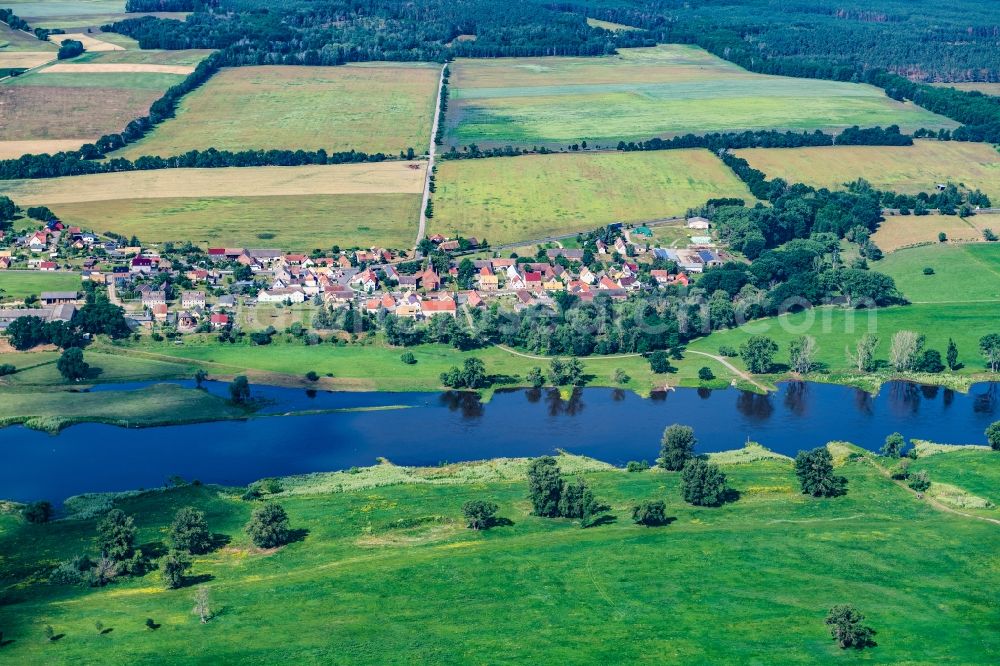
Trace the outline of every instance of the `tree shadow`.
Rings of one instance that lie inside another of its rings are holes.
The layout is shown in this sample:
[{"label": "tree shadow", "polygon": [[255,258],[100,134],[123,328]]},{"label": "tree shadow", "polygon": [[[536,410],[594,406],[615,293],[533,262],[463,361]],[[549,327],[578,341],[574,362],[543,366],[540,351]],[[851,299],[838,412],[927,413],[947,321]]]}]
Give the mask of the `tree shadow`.
[{"label": "tree shadow", "polygon": [[783,363],[774,363],[772,362],[770,366],[769,371],[773,373],[780,374],[787,373],[790,369],[790,365]]},{"label": "tree shadow", "polygon": [[726,504],[735,502],[739,501],[741,497],[741,493],[737,490],[732,488],[727,488],[723,496],[722,500],[722,504]]},{"label": "tree shadow", "polygon": [[584,529],[615,523],[617,522],[617,517],[612,514],[604,514],[597,517],[588,522],[583,525]]},{"label": "tree shadow", "polygon": [[5,640],[0,640],[0,648],[2,648],[9,645],[14,643],[16,639],[7,639]]},{"label": "tree shadow", "polygon": [[303,541],[310,534],[310,530],[303,528],[289,530],[288,538],[285,542],[286,545]]},{"label": "tree shadow", "polygon": [[98,378],[103,374],[103,369],[99,367],[90,366],[85,374],[84,379],[90,380]]},{"label": "tree shadow", "polygon": [[500,374],[490,374],[488,377],[488,381],[493,385],[510,385],[518,383],[520,381],[520,377],[516,375]]},{"label": "tree shadow", "polygon": [[106,628],[101,631],[100,630],[100,635],[105,635],[109,634],[114,631],[114,628]]},{"label": "tree shadow", "polygon": [[663,520],[646,523],[639,524],[644,527],[661,527],[669,525],[677,520],[677,516],[665,516]]},{"label": "tree shadow", "polygon": [[189,576],[185,576],[177,589],[180,589],[202,584],[207,583],[215,579],[214,575],[210,574],[198,574],[200,575]]},{"label": "tree shadow", "polygon": [[60,640],[65,637],[66,633],[59,633],[49,637],[49,641],[52,642],[56,642]]},{"label": "tree shadow", "polygon": [[210,538],[210,543],[208,552],[214,552],[221,549],[231,543],[232,539],[229,535],[218,533],[213,533]]},{"label": "tree shadow", "polygon": [[515,523],[508,518],[504,517],[495,517],[489,521],[487,528],[498,527],[506,527],[513,526]]},{"label": "tree shadow", "polygon": [[155,541],[142,544],[138,546],[138,549],[142,551],[143,555],[148,558],[153,560],[158,559],[166,555],[168,551],[167,546],[161,541]]}]

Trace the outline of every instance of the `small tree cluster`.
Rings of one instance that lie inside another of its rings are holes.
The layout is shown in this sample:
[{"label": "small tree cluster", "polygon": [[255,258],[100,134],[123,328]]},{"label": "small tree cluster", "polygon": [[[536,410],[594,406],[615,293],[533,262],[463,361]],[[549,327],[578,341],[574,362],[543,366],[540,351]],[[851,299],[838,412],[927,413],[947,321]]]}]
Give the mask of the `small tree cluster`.
[{"label": "small tree cluster", "polygon": [[810,451],[800,451],[795,459],[795,473],[799,480],[803,493],[816,497],[832,497],[845,493],[847,478],[834,474],[832,456],[826,447],[819,447]]},{"label": "small tree cluster", "polygon": [[461,368],[453,367],[440,375],[441,383],[448,387],[455,388],[466,388],[475,389],[489,387],[489,379],[486,373],[483,361],[474,357],[465,359]]},{"label": "small tree cluster", "polygon": [[528,471],[529,495],[532,505],[534,515],[545,517],[563,517],[580,519],[584,527],[588,526],[594,518],[610,508],[597,500],[592,491],[583,479],[578,479],[570,484],[566,484],[561,475],[561,471],[553,457],[545,456],[535,459],[530,463]]},{"label": "small tree cluster", "polygon": [[726,476],[717,465],[698,458],[691,458],[685,465],[682,471],[682,492],[685,501],[696,506],[718,506],[724,503],[729,492]]},{"label": "small tree cluster", "polygon": [[665,504],[662,500],[645,500],[633,507],[632,516],[633,521],[637,524],[650,527],[663,525],[667,523]]}]

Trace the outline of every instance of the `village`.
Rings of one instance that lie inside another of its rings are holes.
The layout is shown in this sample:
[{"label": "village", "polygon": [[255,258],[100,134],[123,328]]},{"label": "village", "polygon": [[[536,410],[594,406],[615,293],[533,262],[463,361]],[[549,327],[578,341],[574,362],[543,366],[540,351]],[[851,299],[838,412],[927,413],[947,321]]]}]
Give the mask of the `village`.
[{"label": "village", "polygon": [[[481,308],[494,302],[514,310],[553,305],[555,293],[570,293],[586,303],[600,294],[620,301],[642,291],[670,285],[688,286],[692,276],[731,259],[711,238],[709,220],[693,216],[682,225],[690,237],[686,248],[662,247],[650,241],[651,231],[645,226],[610,225],[604,238],[591,239],[577,247],[539,246],[534,256],[499,256],[473,238],[450,239],[438,234],[428,237],[413,254],[379,248],[288,253],[276,248],[201,248],[169,244],[148,248],[135,239],[101,236],[51,218],[39,229],[13,238],[9,247],[0,251],[0,270],[78,274],[82,284],[106,288],[110,302],[122,306],[133,330],[166,330],[172,335],[245,327],[249,319],[237,322],[237,309],[308,304],[333,309],[350,307],[374,315],[388,313],[419,321],[440,315],[457,316],[460,307]],[[0,308],[0,331],[21,316],[33,315],[45,321],[69,321],[83,300],[82,290],[43,291]]]}]

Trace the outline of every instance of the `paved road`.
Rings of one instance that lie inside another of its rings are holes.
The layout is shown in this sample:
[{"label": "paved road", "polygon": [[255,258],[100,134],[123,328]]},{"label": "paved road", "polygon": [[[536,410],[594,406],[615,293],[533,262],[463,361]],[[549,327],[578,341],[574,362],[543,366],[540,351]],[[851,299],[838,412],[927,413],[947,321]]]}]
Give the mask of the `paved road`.
[{"label": "paved road", "polygon": [[423,196],[420,211],[419,224],[414,246],[414,249],[426,235],[426,213],[427,205],[430,199],[430,179],[433,173],[436,151],[435,138],[437,134],[440,120],[441,100],[444,82],[444,72],[447,65],[443,65],[441,69],[439,80],[439,85],[427,156],[428,160]]}]

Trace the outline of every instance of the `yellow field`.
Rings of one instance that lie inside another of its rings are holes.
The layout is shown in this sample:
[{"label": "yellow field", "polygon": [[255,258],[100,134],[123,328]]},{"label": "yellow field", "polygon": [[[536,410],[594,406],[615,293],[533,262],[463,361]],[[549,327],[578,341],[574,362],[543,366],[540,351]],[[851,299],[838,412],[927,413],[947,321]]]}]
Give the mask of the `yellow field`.
[{"label": "yellow field", "polygon": [[68,33],[62,34],[51,35],[49,39],[57,45],[61,45],[62,41],[67,39],[80,41],[86,51],[93,52],[113,51],[124,50],[124,47],[107,41],[104,41],[83,33]]},{"label": "yellow field", "polygon": [[86,143],[91,142],[92,139],[83,138],[79,139],[51,140],[0,141],[0,159],[15,159],[26,154],[54,153],[64,151],[76,150]]},{"label": "yellow field", "polygon": [[24,68],[28,69],[36,67],[55,59],[56,54],[52,52],[7,52],[0,49],[0,69],[9,68]]},{"label": "yellow field", "polygon": [[86,73],[155,73],[188,75],[196,69],[192,66],[180,65],[109,63],[85,63],[58,63],[40,70],[40,74],[63,73],[75,74]]},{"label": "yellow field", "polygon": [[982,240],[982,226],[1000,229],[1000,216],[990,215],[979,215],[964,219],[958,216],[935,215],[917,216],[897,216],[887,216],[871,239],[885,252],[892,252],[901,248],[922,243],[938,243],[938,233],[945,232],[949,241],[964,242]]},{"label": "yellow field", "polygon": [[318,166],[193,169],[172,169],[101,174],[58,178],[5,181],[3,191],[21,205],[48,205],[130,199],[221,197],[241,196],[252,197],[274,196],[399,193],[418,194],[422,192],[425,168],[425,162],[390,162]]},{"label": "yellow field", "polygon": [[431,64],[376,64],[329,67],[267,66],[224,69],[181,101],[175,118],[165,121],[145,138],[116,154],[131,159],[144,155],[169,156],[211,147],[221,150],[271,149],[293,149],[339,151],[354,150],[395,154],[412,146],[421,155],[428,146],[440,68]]},{"label": "yellow field", "polygon": [[950,182],[981,189],[995,202],[1000,202],[1000,152],[989,144],[922,140],[906,147],[850,146],[796,148],[752,149],[735,151],[754,167],[763,171],[770,178],[780,177],[792,182],[802,182],[818,187],[841,188],[844,183],[863,177],[878,188],[913,194],[923,191],[932,192],[936,184]]}]

